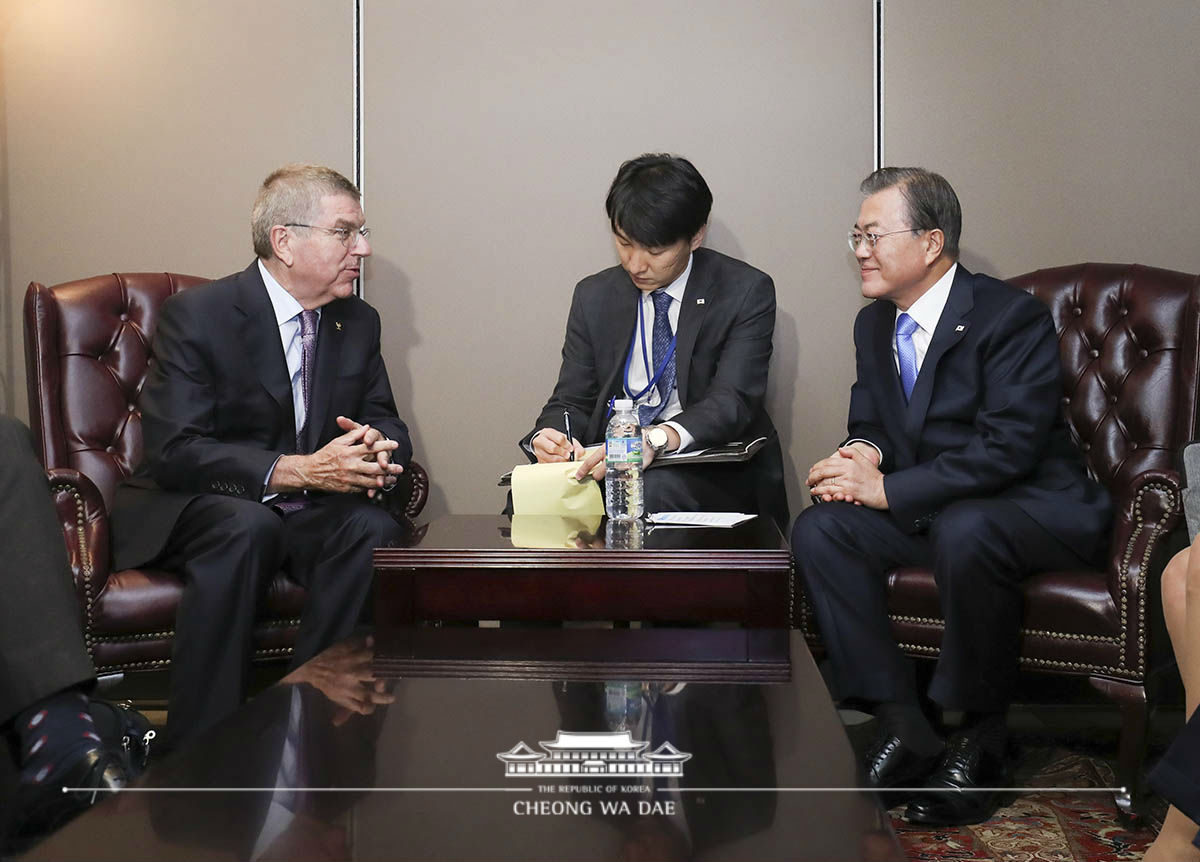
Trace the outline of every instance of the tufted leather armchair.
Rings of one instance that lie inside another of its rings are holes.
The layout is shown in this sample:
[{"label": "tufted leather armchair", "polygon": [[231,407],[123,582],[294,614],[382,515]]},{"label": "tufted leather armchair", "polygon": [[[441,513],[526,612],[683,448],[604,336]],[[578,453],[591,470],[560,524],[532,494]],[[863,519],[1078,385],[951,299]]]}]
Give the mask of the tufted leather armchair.
[{"label": "tufted leather armchair", "polygon": [[[207,281],[197,277],[165,273],[128,273],[94,277],[53,286],[30,283],[25,298],[27,377],[31,425],[47,472],[69,550],[87,648],[99,675],[168,668],[170,660],[175,614],[182,591],[182,580],[173,573],[150,569],[110,570],[108,512],[116,485],[133,470],[142,457],[141,419],[136,404],[149,364],[154,361],[150,347],[159,308],[169,295]],[[255,628],[255,657],[257,661],[285,660],[292,652],[305,595],[302,587],[281,573],[272,582]],[[403,486],[383,497],[395,517],[415,519],[428,497],[428,475],[415,461],[403,476]]]},{"label": "tufted leather armchair", "polygon": [[[1180,448],[1195,436],[1200,356],[1200,277],[1146,266],[1086,263],[1036,271],[1008,280],[1049,304],[1058,333],[1063,377],[1062,407],[1092,475],[1110,490],[1116,512],[1106,571],[1053,571],[1033,576],[1024,583],[1025,614],[1021,651],[1023,669],[1087,677],[1094,687],[1117,702],[1122,712],[1118,778],[1126,790],[1117,800],[1127,812],[1137,788],[1147,729],[1148,705],[1145,684],[1148,654],[1147,578],[1160,572],[1151,564],[1181,517],[1181,479],[1174,466]],[[900,568],[888,574],[889,602],[893,632],[906,654],[917,657],[937,657],[944,627],[933,572],[918,568]],[[798,622],[816,643],[815,620],[806,601]]]}]

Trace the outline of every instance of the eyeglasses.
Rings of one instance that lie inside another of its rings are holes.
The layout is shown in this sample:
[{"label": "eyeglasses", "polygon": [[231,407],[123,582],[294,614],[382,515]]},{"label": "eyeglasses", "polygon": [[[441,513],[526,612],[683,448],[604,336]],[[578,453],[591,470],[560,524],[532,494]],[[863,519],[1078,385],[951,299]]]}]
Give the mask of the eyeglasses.
[{"label": "eyeglasses", "polygon": [[866,233],[853,230],[849,231],[847,235],[848,244],[852,252],[856,252],[859,245],[865,241],[870,249],[874,250],[879,240],[884,237],[896,234],[905,233],[919,233],[925,229],[906,228],[904,229],[878,234],[867,232]]},{"label": "eyeglasses", "polygon": [[320,230],[337,237],[348,250],[359,236],[365,241],[370,239],[371,229],[365,226],[355,229],[343,227],[337,227],[333,228],[299,223],[286,223],[284,227],[299,227]]}]

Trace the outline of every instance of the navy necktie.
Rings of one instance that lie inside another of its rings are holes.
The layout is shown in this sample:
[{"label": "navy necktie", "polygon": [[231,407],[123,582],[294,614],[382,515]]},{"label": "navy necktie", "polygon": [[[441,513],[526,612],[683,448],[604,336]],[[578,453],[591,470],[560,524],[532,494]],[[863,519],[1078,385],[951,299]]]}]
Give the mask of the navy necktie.
[{"label": "navy necktie", "polygon": [[304,418],[303,424],[296,430],[296,452],[305,455],[303,442],[310,415],[311,401],[315,354],[317,336],[318,314],[317,310],[305,310],[300,313],[301,362],[300,377]]},{"label": "navy necktie", "polygon": [[[669,313],[672,297],[663,288],[650,294],[654,305],[655,317],[652,332],[652,368],[647,370],[648,377],[652,378],[654,373],[664,361],[669,351],[674,334],[670,324]],[[660,376],[656,386],[660,401],[656,406],[644,405],[638,406],[639,422],[643,428],[648,426],[664,409],[675,385],[676,371],[673,355]]]},{"label": "navy necktie", "polygon": [[901,382],[906,401],[910,399],[911,395],[918,373],[915,347],[912,341],[912,336],[919,327],[916,321],[906,313],[901,313],[896,320],[895,341],[897,352]]}]

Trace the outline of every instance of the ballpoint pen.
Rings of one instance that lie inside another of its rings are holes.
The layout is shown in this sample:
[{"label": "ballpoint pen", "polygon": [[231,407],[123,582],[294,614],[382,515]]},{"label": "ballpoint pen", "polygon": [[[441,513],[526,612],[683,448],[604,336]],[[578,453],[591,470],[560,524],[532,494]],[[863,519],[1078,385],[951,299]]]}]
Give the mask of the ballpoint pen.
[{"label": "ballpoint pen", "polygon": [[564,411],[564,423],[567,440],[567,444],[570,450],[569,456],[568,460],[572,462],[575,460],[573,440],[571,429],[571,425],[569,411]]}]

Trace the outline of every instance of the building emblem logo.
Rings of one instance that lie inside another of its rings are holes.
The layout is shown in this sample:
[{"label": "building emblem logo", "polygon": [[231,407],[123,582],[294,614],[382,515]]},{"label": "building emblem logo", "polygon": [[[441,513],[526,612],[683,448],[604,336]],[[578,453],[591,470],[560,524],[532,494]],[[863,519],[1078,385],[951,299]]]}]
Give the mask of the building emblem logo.
[{"label": "building emblem logo", "polygon": [[665,740],[655,751],[648,752],[649,742],[633,740],[630,731],[579,733],[558,730],[554,741],[540,741],[541,752],[532,749],[522,741],[506,752],[497,753],[496,757],[505,764],[505,777],[550,776],[682,776],[684,763],[693,756],[689,753],[680,751]]}]

